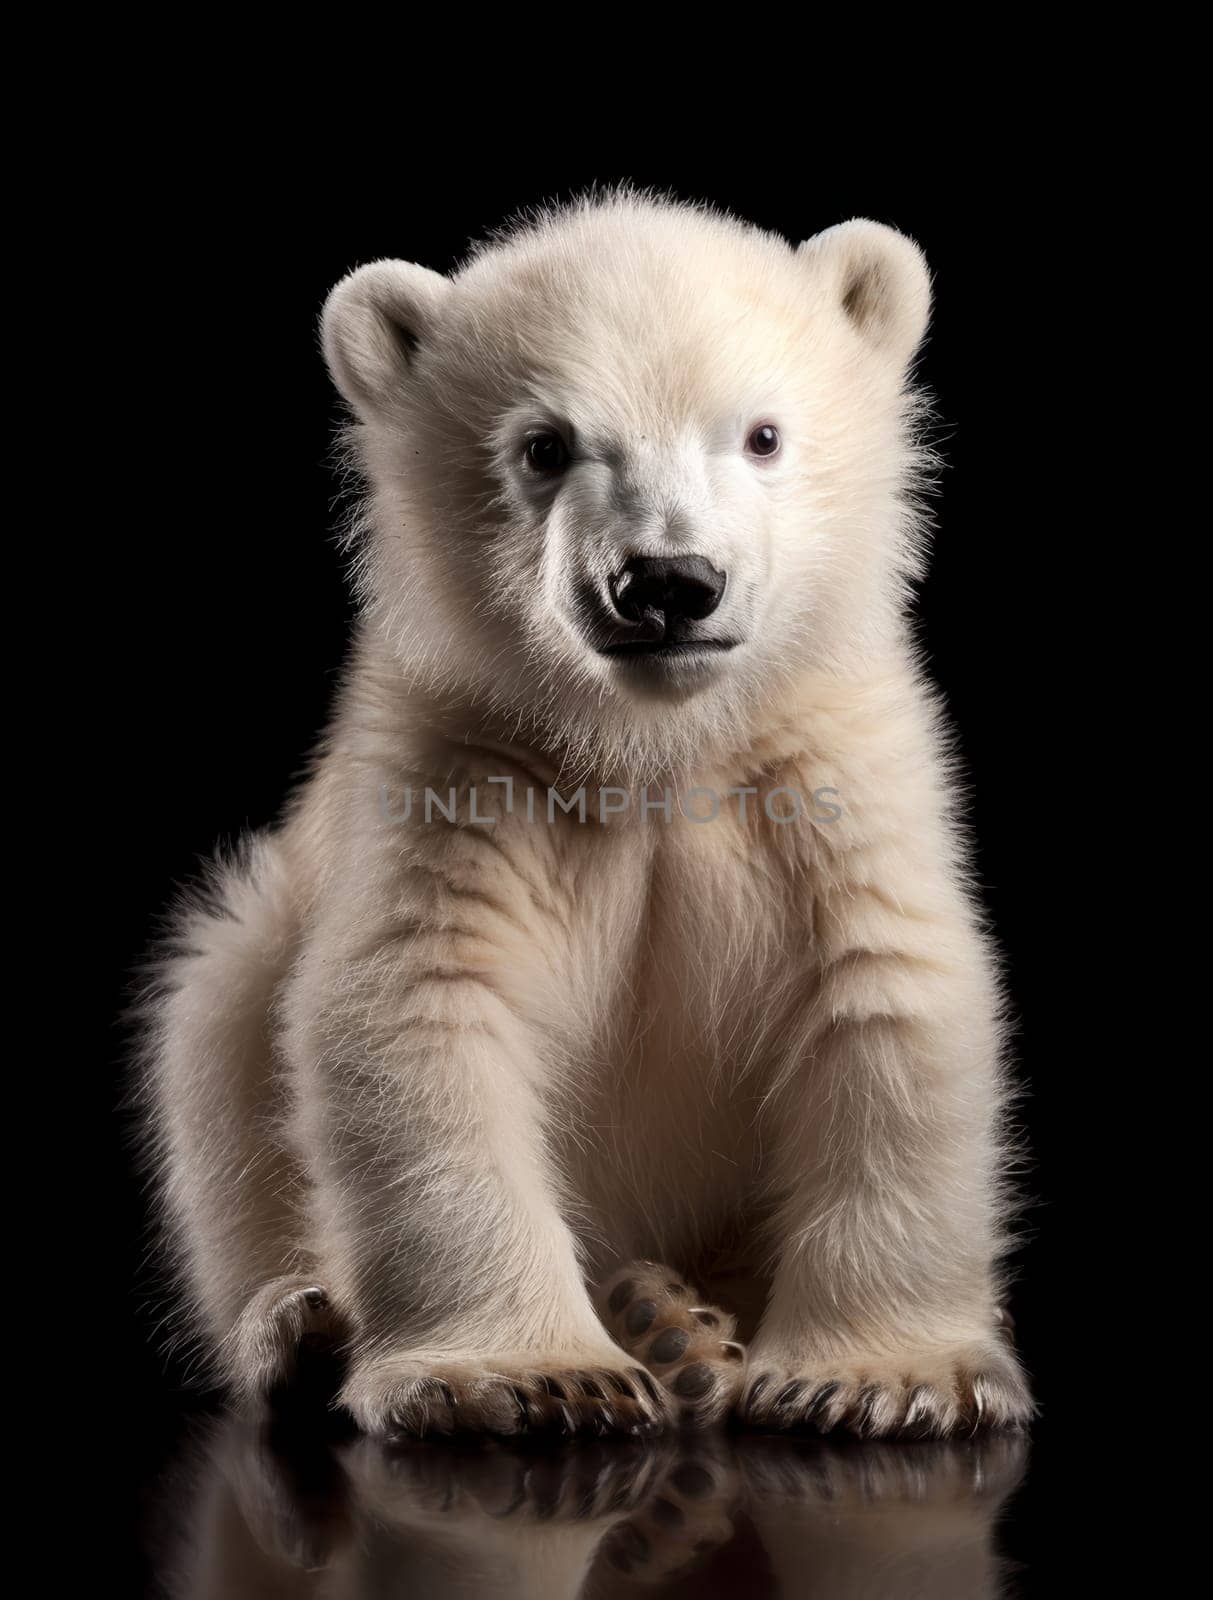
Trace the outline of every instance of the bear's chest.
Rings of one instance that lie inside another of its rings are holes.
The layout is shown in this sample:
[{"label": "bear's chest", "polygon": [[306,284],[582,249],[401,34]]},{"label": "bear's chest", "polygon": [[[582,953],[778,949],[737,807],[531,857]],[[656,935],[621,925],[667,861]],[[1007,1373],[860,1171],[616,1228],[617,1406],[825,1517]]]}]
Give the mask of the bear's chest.
[{"label": "bear's chest", "polygon": [[765,1053],[767,1034],[792,993],[803,987],[811,972],[812,893],[810,883],[736,827],[704,825],[692,831],[685,825],[662,839],[654,855],[636,960],[634,994],[648,1054],[671,1058],[693,1055],[727,1079]]},{"label": "bear's chest", "polygon": [[812,891],[810,881],[757,839],[724,820],[697,825],[683,821],[647,823],[661,832],[617,837],[601,856],[581,898],[602,999],[595,1048],[583,1074],[566,1160],[594,1213],[642,1220],[649,1233],[635,1245],[644,1256],[703,1230],[715,1238],[745,1212],[755,1186],[760,1144],[760,1114],[791,1013],[812,984]]}]

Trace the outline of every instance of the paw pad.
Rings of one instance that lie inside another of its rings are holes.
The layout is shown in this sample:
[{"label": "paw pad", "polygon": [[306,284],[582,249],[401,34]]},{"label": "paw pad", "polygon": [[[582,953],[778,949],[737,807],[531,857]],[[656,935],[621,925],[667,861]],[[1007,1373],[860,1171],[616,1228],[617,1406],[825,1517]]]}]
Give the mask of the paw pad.
[{"label": "paw pad", "polygon": [[[603,1321],[614,1339],[649,1368],[668,1394],[675,1396],[683,1415],[704,1423],[724,1414],[738,1389],[745,1358],[745,1348],[733,1338],[735,1319],[720,1308],[701,1304],[692,1287],[659,1263],[633,1262],[602,1284],[597,1298]],[[654,1382],[646,1371],[646,1382]]]}]

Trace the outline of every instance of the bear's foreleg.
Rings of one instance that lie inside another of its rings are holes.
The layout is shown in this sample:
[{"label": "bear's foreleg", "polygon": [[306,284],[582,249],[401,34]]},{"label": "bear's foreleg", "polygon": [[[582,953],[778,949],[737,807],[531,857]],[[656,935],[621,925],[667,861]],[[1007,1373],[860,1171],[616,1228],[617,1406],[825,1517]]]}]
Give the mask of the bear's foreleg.
[{"label": "bear's foreleg", "polygon": [[413,847],[428,852],[398,883],[392,904],[353,928],[361,945],[334,960],[330,944],[298,978],[298,994],[338,993],[294,1035],[294,1053],[303,1063],[305,1142],[320,1154],[318,1177],[336,1296],[352,1310],[356,1329],[343,1399],[361,1426],[374,1433],[484,1429],[508,1434],[536,1427],[636,1432],[658,1423],[670,1405],[649,1374],[612,1341],[594,1313],[547,1142],[557,1045],[541,1020],[556,1013],[561,975],[550,966],[567,943],[558,891],[524,829],[502,837],[436,828]]},{"label": "bear's foreleg", "polygon": [[[1022,1424],[1034,1409],[1018,1362],[1000,1324],[997,1260],[1002,1244],[1003,1210],[997,1004],[983,949],[961,906],[937,895],[938,917],[902,910],[902,902],[852,882],[820,903],[823,963],[781,1079],[772,1095],[777,1267],[769,1303],[751,1351],[741,1415],[760,1426],[846,1428],[869,1437],[900,1433],[946,1435],[963,1427]],[[919,891],[918,908],[932,902]]]}]

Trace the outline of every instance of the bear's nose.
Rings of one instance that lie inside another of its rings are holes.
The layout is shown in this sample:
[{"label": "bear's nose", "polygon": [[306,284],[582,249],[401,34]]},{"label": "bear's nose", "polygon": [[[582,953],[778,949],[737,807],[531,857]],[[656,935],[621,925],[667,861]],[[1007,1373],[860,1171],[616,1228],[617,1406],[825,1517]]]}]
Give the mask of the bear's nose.
[{"label": "bear's nose", "polygon": [[719,604],[726,586],[726,576],[700,555],[672,558],[631,558],[610,581],[611,600],[620,616],[631,622],[660,624],[665,628],[679,620],[700,620],[712,614]]}]

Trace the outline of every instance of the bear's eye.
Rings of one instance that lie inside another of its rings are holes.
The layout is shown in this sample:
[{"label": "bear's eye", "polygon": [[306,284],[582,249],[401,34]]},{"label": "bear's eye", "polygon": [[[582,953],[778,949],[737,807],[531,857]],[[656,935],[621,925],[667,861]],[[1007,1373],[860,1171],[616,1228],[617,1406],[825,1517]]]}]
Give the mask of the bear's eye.
[{"label": "bear's eye", "polygon": [[780,436],[776,428],[769,424],[763,424],[753,429],[747,440],[747,449],[751,454],[761,457],[770,457],[777,453],[780,447]]},{"label": "bear's eye", "polygon": [[525,458],[529,467],[538,472],[549,474],[558,473],[564,469],[569,459],[568,450],[562,438],[554,432],[546,432],[534,436],[528,440],[525,450]]}]

